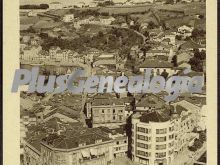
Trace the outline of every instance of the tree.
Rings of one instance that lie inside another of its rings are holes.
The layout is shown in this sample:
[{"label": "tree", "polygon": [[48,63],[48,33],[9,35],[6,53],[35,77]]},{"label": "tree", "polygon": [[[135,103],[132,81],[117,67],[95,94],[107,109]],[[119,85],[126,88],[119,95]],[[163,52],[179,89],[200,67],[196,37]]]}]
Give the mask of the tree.
[{"label": "tree", "polygon": [[203,142],[199,139],[195,139],[193,145],[187,148],[189,149],[189,150],[194,152],[201,148],[203,144]]},{"label": "tree", "polygon": [[48,9],[49,7],[49,5],[47,4],[40,4],[40,8],[43,9]]},{"label": "tree", "polygon": [[34,28],[31,26],[26,30],[28,33],[35,33],[36,32]]},{"label": "tree", "polygon": [[206,52],[207,51],[203,50],[200,52],[200,56],[201,60],[205,60],[206,58]]},{"label": "tree", "polygon": [[194,53],[193,59],[192,57],[189,61],[190,66],[191,64],[192,70],[199,72],[202,72],[203,70],[203,62],[206,58],[206,53],[205,51],[201,51],[201,53],[197,48],[196,50],[195,48]]},{"label": "tree", "polygon": [[196,27],[194,30],[193,28],[192,34],[192,38],[197,38],[199,35],[199,31]]},{"label": "tree", "polygon": [[144,34],[145,37],[149,38],[149,32],[147,31],[145,31]]},{"label": "tree", "polygon": [[194,143],[194,147],[195,145],[196,149],[200,149],[201,148],[203,144],[201,140],[197,139],[195,139]]},{"label": "tree", "polygon": [[48,9],[49,7],[49,5],[47,4],[42,4],[38,5],[22,5],[21,4],[20,9]]},{"label": "tree", "polygon": [[201,131],[199,134],[199,138],[202,142],[206,141],[206,132],[205,131]]},{"label": "tree", "polygon": [[129,57],[130,53],[130,48],[126,46],[123,46],[119,51],[119,56],[123,59],[127,57]]},{"label": "tree", "polygon": [[177,64],[177,55],[174,55],[172,58],[171,63],[173,63],[174,67],[175,67],[179,66]]},{"label": "tree", "polygon": [[164,3],[169,4],[174,4],[174,0],[166,0],[166,2]]},{"label": "tree", "polygon": [[206,31],[202,29],[201,30],[196,28],[194,29],[193,29],[191,37],[194,38],[200,37],[204,37],[206,33]]},{"label": "tree", "polygon": [[151,29],[155,29],[153,28],[157,27],[153,21],[150,21],[148,24],[148,28]]},{"label": "tree", "polygon": [[98,5],[99,7],[112,6],[114,5],[114,2],[110,1],[104,1],[106,2],[101,3],[103,2],[98,3]]},{"label": "tree", "polygon": [[189,60],[189,64],[191,65],[192,70],[196,71],[197,72],[202,72],[203,71],[203,67],[200,59],[199,59],[195,57],[194,57]]},{"label": "tree", "polygon": [[104,35],[102,31],[99,31],[98,34],[99,39],[100,38],[104,37]]},{"label": "tree", "polygon": [[199,19],[203,19],[204,17],[204,15],[199,15]]},{"label": "tree", "polygon": [[168,72],[166,72],[165,68],[164,70],[161,74],[162,78],[163,76],[165,80],[166,78],[167,80],[168,74],[169,76]]},{"label": "tree", "polygon": [[181,40],[182,38],[182,36],[178,35],[177,34],[175,38],[178,40]]},{"label": "tree", "polygon": [[48,37],[48,33],[40,33],[39,36],[43,39],[49,38]]}]

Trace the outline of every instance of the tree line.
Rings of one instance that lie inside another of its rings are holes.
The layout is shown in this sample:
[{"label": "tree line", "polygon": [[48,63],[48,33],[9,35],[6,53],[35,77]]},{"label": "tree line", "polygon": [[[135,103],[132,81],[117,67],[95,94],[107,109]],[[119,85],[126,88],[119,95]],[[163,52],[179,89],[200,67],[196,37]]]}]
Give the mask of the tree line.
[{"label": "tree line", "polygon": [[49,7],[49,5],[47,4],[42,4],[38,5],[22,5],[21,4],[20,9],[48,9]]}]

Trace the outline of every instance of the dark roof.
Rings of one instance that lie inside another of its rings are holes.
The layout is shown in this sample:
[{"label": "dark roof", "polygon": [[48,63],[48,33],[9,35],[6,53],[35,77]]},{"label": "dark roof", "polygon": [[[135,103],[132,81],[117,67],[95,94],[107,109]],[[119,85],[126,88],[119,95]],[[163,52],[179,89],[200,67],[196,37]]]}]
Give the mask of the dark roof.
[{"label": "dark roof", "polygon": [[[102,141],[103,142],[110,141],[113,139],[110,139],[106,133],[102,129],[98,128],[87,128],[82,126],[82,123],[76,123],[64,122],[62,121],[58,118],[53,118],[46,122],[38,125],[29,126],[28,129],[27,135],[25,139],[32,146],[39,151],[40,151],[40,143],[42,142],[50,146],[55,148],[66,149],[70,149],[79,147],[79,144],[85,143],[86,145],[95,144],[97,139]],[[52,129],[56,133],[50,133]],[[60,131],[60,134],[57,133],[57,131]]]},{"label": "dark roof", "polygon": [[180,76],[187,76],[191,77],[198,76],[204,76],[204,73],[202,72],[198,72],[192,71],[186,74],[182,73],[184,72],[179,73]]},{"label": "dark roof", "polygon": [[167,61],[153,60],[146,60],[138,67],[141,68],[173,68],[173,64]]},{"label": "dark roof", "polygon": [[45,132],[41,132],[39,133],[35,133],[34,135],[34,132],[31,136],[30,134],[26,140],[27,142],[39,152],[41,152],[41,148],[40,143],[42,139],[43,138],[47,135],[46,134]]},{"label": "dark roof", "polygon": [[173,113],[174,114],[178,114],[180,116],[183,111],[188,111],[188,110],[180,105],[176,105],[175,107],[172,105],[168,105],[163,108],[156,110],[150,111],[152,112],[147,112],[141,115],[139,118],[141,122],[149,123],[150,122],[165,122],[171,119]]},{"label": "dark roof", "polygon": [[141,99],[137,104],[136,102],[136,107],[145,107],[153,105],[157,105],[161,104],[161,105],[165,104],[165,101],[158,96],[153,94],[148,94],[142,98]]},{"label": "dark roof", "polygon": [[50,117],[50,116],[55,114],[58,113],[73,119],[77,119],[79,116],[80,111],[76,111],[73,109],[69,108],[65,106],[61,106],[63,105],[60,106],[56,109],[50,112],[43,117],[45,118]]},{"label": "dark roof", "polygon": [[181,45],[180,46],[181,49],[194,49],[203,48],[205,47],[201,45],[196,43],[191,40],[190,40],[188,41],[187,41]]},{"label": "dark roof", "polygon": [[116,98],[115,95],[110,94],[106,93],[104,94],[99,94],[95,95],[91,100],[90,98],[90,102],[91,102],[93,106],[97,106],[108,105],[114,105],[112,104],[119,105],[124,105],[124,103],[123,99]]},{"label": "dark roof", "polygon": [[158,111],[154,111],[152,112],[143,114],[140,118],[140,121],[143,122],[147,123],[152,122],[165,122],[170,120],[170,116],[168,114]]},{"label": "dark roof", "polygon": [[106,135],[98,128],[86,128],[83,127],[69,131],[63,132],[62,131],[60,135],[56,134],[51,134],[48,136],[42,139],[42,142],[52,147],[62,149],[70,149],[77,148],[81,145],[79,144],[84,144],[88,145],[95,144],[97,140],[101,140],[103,142],[109,141],[113,140],[111,139]]},{"label": "dark roof", "polygon": [[111,128],[100,126],[102,127],[97,127],[100,129],[104,132],[108,134],[109,133],[111,133],[113,135],[120,134],[124,134],[126,130],[125,129],[125,125],[122,125],[116,128],[112,129],[109,129]]}]

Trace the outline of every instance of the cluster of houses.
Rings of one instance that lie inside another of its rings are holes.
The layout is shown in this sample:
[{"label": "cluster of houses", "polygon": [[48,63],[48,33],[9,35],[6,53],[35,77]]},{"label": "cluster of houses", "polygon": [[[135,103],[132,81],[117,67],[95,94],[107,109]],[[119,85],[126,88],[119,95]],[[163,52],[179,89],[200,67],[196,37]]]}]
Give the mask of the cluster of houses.
[{"label": "cluster of houses", "polygon": [[[103,94],[87,95],[88,98],[86,99],[68,94],[54,96],[48,101],[41,104],[36,104],[34,107],[27,110],[22,109],[21,118],[21,125],[23,160],[23,164],[61,164],[65,162],[65,164],[102,164],[107,165],[114,164],[114,158],[121,157],[126,158],[130,152],[132,156],[131,159],[136,163],[151,164],[154,162],[165,164],[171,163],[179,153],[180,153],[199,135],[192,132],[196,128],[201,130],[205,130],[205,113],[201,113],[202,109],[205,112],[204,103],[195,104],[190,101],[182,100],[178,100],[170,105],[165,104],[164,100],[160,96],[151,94],[143,96],[138,94],[134,97],[119,97],[112,93],[110,94]],[[76,112],[80,113],[81,109],[85,109],[86,119],[90,123],[86,127]],[[128,118],[132,118],[130,127],[126,126]],[[68,104],[58,105],[59,102]],[[198,98],[203,96],[194,96]]]},{"label": "cluster of houses", "polygon": [[[58,95],[45,94],[48,99],[41,98],[33,94],[24,94],[27,100],[34,97],[32,101],[36,103],[34,106],[27,109],[21,107],[21,152],[23,164],[28,165],[46,164],[50,165],[91,164],[113,165],[115,158],[119,157],[128,158],[137,163],[146,164],[166,165],[171,163],[199,134],[193,133],[193,129],[206,130],[206,109],[204,101],[195,104],[195,100],[205,100],[204,94],[190,94],[186,96],[181,100],[182,95],[174,102],[167,104],[163,99],[165,94],[163,92],[156,94],[134,94],[129,93],[115,94],[116,93],[74,95],[64,92],[64,94]],[[114,50],[107,52],[92,48],[88,51],[83,52],[82,54],[68,49],[62,49],[58,46],[51,46],[48,51],[42,49],[42,39],[36,35],[21,35],[20,42],[20,57],[21,63],[43,63],[55,67],[56,65],[67,64],[71,68],[64,72],[70,74],[75,68],[74,64],[82,64],[92,68],[88,76],[92,74],[99,75],[110,75],[117,76],[118,74],[127,76],[134,75],[133,70],[125,67],[130,59],[139,73],[144,73],[146,69],[151,68],[154,75],[161,75],[165,73],[169,76],[175,75],[181,72],[186,68],[190,68],[189,60],[193,57],[195,48],[201,51],[205,50],[205,44],[198,43],[189,38],[195,28],[187,25],[180,26],[173,30],[164,30],[161,28],[147,29],[148,24],[143,23],[140,28],[148,30],[149,36],[143,45],[135,45],[131,47],[128,57],[123,58],[119,57],[119,53]],[[84,24],[96,24],[106,26],[111,25],[116,19],[111,16],[101,16],[97,17],[89,16],[82,19],[75,18],[73,14],[67,13],[62,16],[62,21],[68,23],[73,22],[73,26],[77,29]],[[131,4],[144,3],[148,2],[153,3],[153,0],[133,0],[128,2],[127,0],[112,0],[116,4]],[[54,10],[75,7],[73,6],[64,6],[62,3],[56,2],[49,4],[49,9]],[[79,7],[95,7],[96,1],[76,3]],[[173,58],[176,54],[177,60],[177,66],[174,67]],[[203,73],[193,72],[194,75],[203,75]],[[128,28],[128,25],[122,23],[122,27]],[[134,25],[134,21],[130,21],[130,26]],[[59,27],[55,27],[54,31],[59,31]],[[150,49],[142,49],[148,45]],[[29,16],[35,16],[35,13],[30,14]],[[181,35],[181,40],[176,38]],[[144,36],[139,31],[139,35]]]}]

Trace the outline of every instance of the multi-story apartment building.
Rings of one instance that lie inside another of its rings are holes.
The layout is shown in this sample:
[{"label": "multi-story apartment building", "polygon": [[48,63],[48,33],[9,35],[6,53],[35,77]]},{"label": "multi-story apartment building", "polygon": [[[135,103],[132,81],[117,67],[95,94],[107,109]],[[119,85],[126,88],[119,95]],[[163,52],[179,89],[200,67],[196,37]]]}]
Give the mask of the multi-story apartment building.
[{"label": "multi-story apartment building", "polygon": [[110,138],[101,129],[97,128],[85,128],[80,125],[76,126],[69,126],[72,124],[64,123],[60,124],[60,120],[57,124],[56,129],[48,128],[51,124],[35,126],[37,127],[30,129],[33,130],[28,132],[26,140],[24,147],[24,164],[27,165],[74,165],[84,165],[88,164],[93,165],[109,165],[113,164],[113,150],[114,140]]},{"label": "multi-story apartment building", "polygon": [[172,106],[159,110],[152,110],[145,113],[133,115],[132,120],[132,157],[133,161],[143,164],[156,165],[169,165],[177,154],[181,153],[184,149],[189,144],[190,140],[194,138],[195,134],[192,133],[193,129],[198,126],[199,118],[199,109],[191,105],[190,108],[186,108],[191,104],[184,103],[188,106],[184,107],[181,103],[175,103],[173,108]]},{"label": "multi-story apartment building", "polygon": [[188,146],[190,140],[194,138],[194,136],[192,133],[193,129],[195,128],[199,128],[199,123],[201,119],[201,115],[200,114],[201,108],[195,105],[184,100],[181,101],[174,104],[176,111],[174,115],[175,115],[175,124],[174,131],[175,129],[175,149],[174,149],[177,154],[184,150],[184,148]]},{"label": "multi-story apartment building", "polygon": [[115,158],[118,157],[126,157],[128,152],[128,136],[126,134],[125,125],[123,125],[119,127],[114,129],[110,129],[106,127],[98,127],[104,132],[106,132],[110,138],[114,139],[113,150],[113,154]]},{"label": "multi-story apartment building", "polygon": [[174,124],[167,115],[157,111],[151,111],[153,112],[142,114],[143,115],[136,114],[133,116],[132,121],[132,160],[141,164],[154,165],[165,165],[170,163],[174,158]]},{"label": "multi-story apartment building", "polygon": [[112,98],[112,96],[108,95],[110,96],[98,96],[92,99],[86,104],[87,114],[87,118],[90,118],[92,121],[92,126],[95,127],[103,126],[110,127],[110,128],[115,127],[119,125],[122,125],[126,123],[126,115],[125,113],[126,107],[125,103],[121,100],[116,98]]}]

